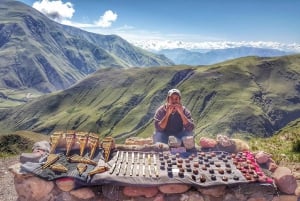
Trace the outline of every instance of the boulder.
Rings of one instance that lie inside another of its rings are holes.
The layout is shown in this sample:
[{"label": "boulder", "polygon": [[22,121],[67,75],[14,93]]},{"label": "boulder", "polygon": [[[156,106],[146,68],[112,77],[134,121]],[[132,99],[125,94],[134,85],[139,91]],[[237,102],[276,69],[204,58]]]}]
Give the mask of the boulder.
[{"label": "boulder", "polygon": [[165,184],[167,185],[162,185],[158,187],[160,192],[167,194],[183,193],[189,190],[191,186],[190,185],[182,184]]},{"label": "boulder", "polygon": [[205,201],[203,197],[199,192],[195,191],[189,191],[183,194],[181,194],[181,196],[180,200],[189,201]]},{"label": "boulder", "polygon": [[31,153],[23,153],[20,155],[20,159],[19,159],[21,163],[31,162],[36,163],[38,163],[41,158],[43,154],[39,151]]},{"label": "boulder", "polygon": [[269,171],[274,172],[278,167],[278,165],[274,162],[270,161],[269,163],[268,161],[268,169]]},{"label": "boulder", "polygon": [[145,187],[129,186],[125,186],[123,190],[124,195],[131,197],[134,197],[143,196],[147,198],[153,197],[158,193],[158,189],[155,187]]},{"label": "boulder", "polygon": [[275,183],[278,187],[281,192],[288,194],[294,194],[297,187],[297,183],[295,178],[292,173],[290,169],[286,167],[278,167],[274,172],[272,176],[273,176]]},{"label": "boulder", "polygon": [[224,184],[223,186],[219,186],[206,188],[200,187],[196,189],[204,195],[208,195],[214,197],[221,197],[225,194],[225,190],[226,186]]},{"label": "boulder", "polygon": [[291,195],[281,195],[274,197],[272,201],[298,201],[297,196]]},{"label": "boulder", "polygon": [[268,162],[271,156],[271,155],[266,153],[262,151],[258,151],[260,152],[256,153],[255,158],[257,162],[258,163],[260,164],[264,164]]},{"label": "boulder", "polygon": [[193,149],[195,146],[194,137],[192,136],[184,136],[182,139],[184,147],[189,150]]},{"label": "boulder", "polygon": [[70,194],[75,197],[80,199],[89,200],[95,197],[95,193],[89,188],[85,187],[86,188],[82,188],[74,190],[71,191]]},{"label": "boulder", "polygon": [[57,179],[55,182],[57,186],[61,191],[68,192],[74,189],[75,187],[75,179],[73,178],[59,178],[61,179]]},{"label": "boulder", "polygon": [[300,184],[295,190],[295,195],[300,198]]},{"label": "boulder", "polygon": [[201,147],[202,148],[213,148],[217,145],[217,141],[213,139],[205,137],[201,137],[199,143],[199,144]]},{"label": "boulder", "polygon": [[263,197],[259,197],[255,198],[250,198],[246,201],[267,201],[267,199]]},{"label": "boulder", "polygon": [[19,177],[15,177],[15,188],[18,195],[21,200],[28,200],[35,201],[44,200],[52,190],[54,187],[54,183],[51,181],[46,181],[37,177],[23,177],[25,178]]}]

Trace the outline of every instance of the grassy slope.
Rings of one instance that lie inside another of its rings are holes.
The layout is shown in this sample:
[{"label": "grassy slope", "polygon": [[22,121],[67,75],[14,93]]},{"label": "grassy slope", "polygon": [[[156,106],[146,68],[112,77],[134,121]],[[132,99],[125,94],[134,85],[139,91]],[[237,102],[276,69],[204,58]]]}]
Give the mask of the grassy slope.
[{"label": "grassy slope", "polygon": [[195,133],[198,139],[202,136],[213,136],[219,133],[230,135],[241,134],[245,136],[250,135],[265,137],[270,136],[289,122],[298,118],[300,105],[299,98],[300,68],[299,55],[267,59],[252,57],[243,58],[222,63],[211,66],[197,67],[181,66],[140,69],[139,68],[123,70],[117,69],[104,69],[99,71],[73,87],[61,92],[42,97],[40,100],[23,105],[8,113],[1,115],[0,127],[3,133],[13,130],[30,130],[38,132],[47,133],[57,130],[74,129],[84,131],[92,131],[98,133],[102,136],[110,135],[115,137],[121,142],[129,136],[139,136],[144,137],[151,136],[154,130],[152,119],[155,109],[164,102],[167,90],[174,87],[180,88],[183,95],[183,102],[191,111],[196,124]]},{"label": "grassy slope", "polygon": [[262,150],[272,154],[272,158],[278,163],[283,162],[289,162],[293,161],[296,162],[300,162],[300,119],[297,119],[286,126],[273,136],[268,138],[252,138],[249,142],[251,149],[251,150],[256,151]]}]

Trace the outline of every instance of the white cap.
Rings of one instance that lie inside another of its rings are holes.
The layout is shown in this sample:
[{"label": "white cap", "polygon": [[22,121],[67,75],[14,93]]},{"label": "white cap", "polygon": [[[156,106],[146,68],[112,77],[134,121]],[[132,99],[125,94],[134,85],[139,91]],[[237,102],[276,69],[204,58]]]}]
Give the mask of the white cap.
[{"label": "white cap", "polygon": [[181,94],[179,90],[177,89],[172,89],[168,91],[168,97],[175,93],[181,97]]}]

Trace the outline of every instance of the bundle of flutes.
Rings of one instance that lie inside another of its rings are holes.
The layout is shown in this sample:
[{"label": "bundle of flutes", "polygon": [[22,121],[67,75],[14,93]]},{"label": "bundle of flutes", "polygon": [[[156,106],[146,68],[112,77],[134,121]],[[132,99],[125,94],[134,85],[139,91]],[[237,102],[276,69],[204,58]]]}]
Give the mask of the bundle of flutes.
[{"label": "bundle of flutes", "polygon": [[70,131],[66,133],[65,132],[66,147],[66,156],[68,156],[72,147],[75,142],[75,133],[74,131]]},{"label": "bundle of flutes", "polygon": [[58,172],[66,173],[68,170],[68,168],[67,168],[61,164],[60,163],[56,163],[50,166],[51,171],[52,170]]},{"label": "bundle of flutes", "polygon": [[50,137],[50,142],[51,146],[50,153],[54,153],[56,148],[60,141],[63,135],[63,132],[54,132]]},{"label": "bundle of flutes", "polygon": [[72,155],[72,156],[68,158],[68,161],[72,163],[82,163],[96,166],[97,164],[97,163],[90,159],[85,157],[80,156],[76,154]]},{"label": "bundle of flutes", "polygon": [[114,139],[111,137],[105,137],[102,141],[102,147],[104,151],[104,158],[106,163],[109,159],[110,154],[112,149],[113,149],[114,145]]},{"label": "bundle of flutes", "polygon": [[77,166],[77,170],[78,170],[80,176],[85,172],[87,168],[87,164],[81,163],[80,162]]},{"label": "bundle of flutes", "polygon": [[59,158],[59,155],[55,154],[49,154],[46,161],[42,167],[44,169],[55,163]]},{"label": "bundle of flutes", "polygon": [[84,150],[86,146],[88,138],[88,133],[84,132],[80,132],[76,133],[76,138],[79,144],[80,157],[81,156],[83,156]]},{"label": "bundle of flutes", "polygon": [[92,175],[104,172],[108,170],[108,167],[104,166],[98,166],[96,167],[87,174],[91,176],[92,176]]},{"label": "bundle of flutes", "polygon": [[93,159],[96,149],[100,148],[99,147],[99,139],[98,135],[97,135],[93,133],[91,133],[90,135],[89,133],[88,140],[88,144],[90,148],[90,152],[89,157],[91,159]]}]

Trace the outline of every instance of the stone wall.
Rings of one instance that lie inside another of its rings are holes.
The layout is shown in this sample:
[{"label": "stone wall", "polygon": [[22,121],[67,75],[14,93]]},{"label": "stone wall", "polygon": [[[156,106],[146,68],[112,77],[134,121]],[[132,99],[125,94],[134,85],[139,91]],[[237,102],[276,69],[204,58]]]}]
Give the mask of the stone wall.
[{"label": "stone wall", "polygon": [[[296,184],[300,182],[300,173],[292,172],[288,167],[280,167],[272,160],[271,155],[264,152],[259,152],[255,153],[255,160],[259,165],[263,166],[271,172],[271,177],[275,184],[260,182],[221,185],[210,187],[197,187],[187,184],[176,184],[150,185],[146,187],[134,185],[125,185],[121,186],[109,184],[86,186],[87,184],[80,183],[73,178],[66,177],[57,179],[52,181],[47,181],[27,172],[21,172],[21,165],[25,162],[36,162],[44,155],[50,152],[50,147],[48,142],[38,142],[33,148],[33,153],[23,153],[20,158],[20,162],[8,168],[14,176],[15,188],[18,195],[18,201],[109,201],[116,200],[130,201],[186,201],[300,201],[300,185]],[[168,149],[168,146],[153,146],[151,140],[143,139],[128,139],[124,145],[115,145],[116,149],[121,150],[150,151],[149,149],[153,151],[157,149]],[[237,146],[227,146],[226,143],[220,143],[211,139],[206,138],[202,138],[199,143],[200,147],[210,149],[219,146],[218,149],[223,148],[227,151],[237,152],[250,149],[243,141],[234,141],[234,145],[240,144]],[[226,147],[220,147],[220,145],[226,145]],[[299,167],[296,171],[300,171]]]},{"label": "stone wall", "polygon": [[230,186],[223,185],[206,188],[200,187],[196,188],[192,186],[184,184],[172,184],[148,187],[128,186],[103,185],[95,186],[80,186],[73,178],[64,178],[53,181],[47,181],[30,174],[25,174],[20,172],[20,163],[10,166],[10,170],[14,175],[15,186],[18,196],[18,201],[87,201],[110,201],[114,200],[147,201],[208,201],[300,201],[299,186],[296,190],[295,194],[290,195],[282,192],[277,189],[272,185],[268,184],[255,183],[234,185]]}]

